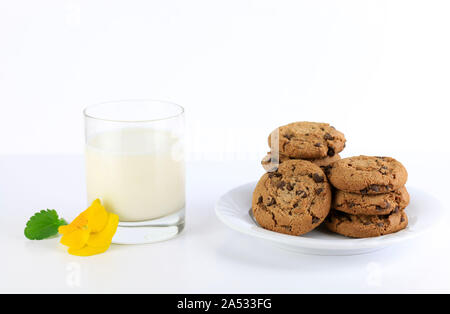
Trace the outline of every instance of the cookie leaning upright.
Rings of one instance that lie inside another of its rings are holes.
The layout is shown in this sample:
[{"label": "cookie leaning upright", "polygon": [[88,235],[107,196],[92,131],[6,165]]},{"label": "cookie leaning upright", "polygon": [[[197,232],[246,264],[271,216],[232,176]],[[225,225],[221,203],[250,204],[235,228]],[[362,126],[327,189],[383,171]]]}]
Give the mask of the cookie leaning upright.
[{"label": "cookie leaning upright", "polygon": [[[295,122],[280,127],[273,131],[269,136],[268,141],[269,145],[272,149],[277,148],[280,154],[291,158],[300,159],[316,159],[320,158],[331,157],[340,152],[344,149],[346,140],[344,134],[338,131],[333,127],[326,123],[308,122]],[[278,147],[276,146],[278,140]]]},{"label": "cookie leaning upright", "polygon": [[326,177],[321,168],[308,161],[300,160],[287,160],[278,167],[277,171],[264,174],[259,181],[254,191],[252,201],[252,208],[254,216],[259,225],[266,229],[282,233],[293,235],[302,235],[312,230],[322,223],[329,213],[331,201],[331,190]]},{"label": "cookie leaning upright", "polygon": [[408,175],[404,166],[399,162],[393,158],[387,157],[358,156],[342,159],[333,163],[328,173],[328,177],[332,185],[338,189],[343,191],[364,194],[380,194],[395,191],[405,185]]}]

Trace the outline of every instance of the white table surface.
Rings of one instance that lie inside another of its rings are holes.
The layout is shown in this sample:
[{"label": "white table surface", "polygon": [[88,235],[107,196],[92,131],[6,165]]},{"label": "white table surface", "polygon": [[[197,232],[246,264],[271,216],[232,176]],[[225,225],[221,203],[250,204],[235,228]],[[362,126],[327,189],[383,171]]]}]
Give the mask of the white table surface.
[{"label": "white table surface", "polygon": [[[262,172],[257,162],[188,162],[187,203],[187,225],[181,236],[165,242],[135,246],[113,245],[105,254],[84,258],[69,255],[57,239],[30,241],[23,236],[23,229],[27,219],[39,209],[54,208],[69,221],[86,208],[83,161],[81,156],[0,156],[0,242],[1,246],[0,271],[0,292],[65,292],[186,293],[306,293],[386,292],[450,292],[450,230],[446,222],[432,232],[413,241],[368,254],[355,256],[309,256],[284,251],[260,240],[230,230],[215,217],[214,204],[221,194],[238,185],[258,179]],[[448,193],[445,176],[439,174],[448,172],[445,158],[430,165],[418,156],[415,162],[409,162],[409,185],[425,189],[443,201]]]}]

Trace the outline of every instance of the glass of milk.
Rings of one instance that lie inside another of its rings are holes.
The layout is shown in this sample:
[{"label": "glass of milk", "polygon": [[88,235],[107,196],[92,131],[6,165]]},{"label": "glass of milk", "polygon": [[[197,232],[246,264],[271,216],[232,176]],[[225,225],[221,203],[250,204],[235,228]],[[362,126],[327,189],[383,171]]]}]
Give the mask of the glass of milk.
[{"label": "glass of milk", "polygon": [[107,210],[118,215],[120,220],[119,227],[113,239],[113,243],[124,244],[150,243],[168,239],[177,235],[184,228],[185,206],[185,171],[184,148],[184,109],[180,106],[169,102],[150,100],[128,100],[109,102],[90,106],[84,109],[86,145],[85,151],[86,163],[86,176],[88,205],[99,197]]}]

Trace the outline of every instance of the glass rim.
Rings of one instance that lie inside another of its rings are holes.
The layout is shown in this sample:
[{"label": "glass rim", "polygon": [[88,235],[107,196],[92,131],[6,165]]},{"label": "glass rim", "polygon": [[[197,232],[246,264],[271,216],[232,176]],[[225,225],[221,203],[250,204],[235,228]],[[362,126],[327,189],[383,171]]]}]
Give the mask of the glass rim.
[{"label": "glass rim", "polygon": [[[102,102],[97,103],[86,106],[83,110],[83,114],[85,118],[88,118],[96,120],[108,122],[131,123],[138,123],[155,122],[173,119],[181,116],[185,113],[184,107],[173,102],[163,100],[155,99],[124,99],[122,100],[114,100]],[[174,106],[179,110],[176,114],[171,114],[166,117],[160,118],[150,119],[134,120],[130,119],[128,120],[114,119],[104,118],[88,113],[89,110],[95,107],[103,105],[122,103],[126,103],[129,102],[133,102],[135,103],[140,102],[157,103]]]}]

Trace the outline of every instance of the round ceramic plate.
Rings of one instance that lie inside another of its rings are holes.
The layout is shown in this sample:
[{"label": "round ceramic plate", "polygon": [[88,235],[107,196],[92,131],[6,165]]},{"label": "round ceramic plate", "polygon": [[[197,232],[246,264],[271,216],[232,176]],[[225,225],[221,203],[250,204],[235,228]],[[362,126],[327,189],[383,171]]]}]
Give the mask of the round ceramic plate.
[{"label": "round ceramic plate", "polygon": [[215,210],[218,217],[224,224],[235,230],[270,242],[285,249],[308,254],[325,255],[346,255],[361,254],[381,249],[396,243],[409,240],[432,228],[443,219],[445,212],[440,202],[428,194],[417,189],[407,187],[412,199],[406,210],[409,220],[409,224],[407,228],[396,233],[374,238],[356,239],[349,238],[330,232],[324,228],[320,227],[302,236],[294,236],[278,233],[261,228],[253,218],[251,208],[252,194],[257,182],[240,186],[230,191],[221,197],[216,204]]}]

